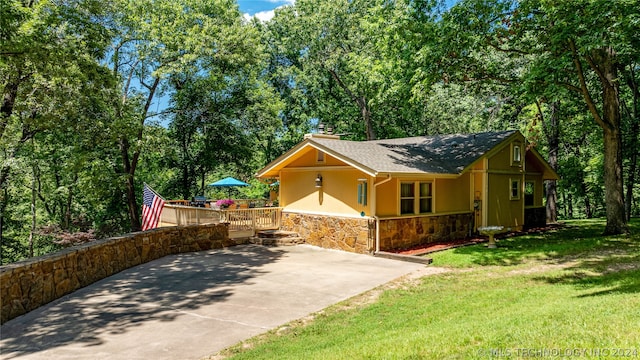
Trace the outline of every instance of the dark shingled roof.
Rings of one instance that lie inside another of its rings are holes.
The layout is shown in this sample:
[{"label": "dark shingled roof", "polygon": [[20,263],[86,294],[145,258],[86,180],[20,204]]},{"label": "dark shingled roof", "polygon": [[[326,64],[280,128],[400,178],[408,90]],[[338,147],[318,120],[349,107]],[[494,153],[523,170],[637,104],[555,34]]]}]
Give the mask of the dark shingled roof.
[{"label": "dark shingled roof", "polygon": [[465,168],[516,132],[514,129],[509,131],[477,133],[473,134],[458,134],[427,136],[369,141],[351,141],[321,138],[312,138],[308,139],[311,143],[315,143],[321,147],[379,173],[425,173],[448,174],[460,174]]}]

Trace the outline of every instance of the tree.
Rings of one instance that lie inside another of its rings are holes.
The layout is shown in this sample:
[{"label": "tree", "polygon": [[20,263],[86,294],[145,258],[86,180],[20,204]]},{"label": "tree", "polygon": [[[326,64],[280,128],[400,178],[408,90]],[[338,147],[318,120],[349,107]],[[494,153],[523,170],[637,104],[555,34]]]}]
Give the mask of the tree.
[{"label": "tree", "polygon": [[398,96],[398,91],[405,91],[407,87],[394,80],[402,78],[395,73],[408,70],[397,61],[402,59],[389,55],[392,48],[390,43],[396,40],[392,36],[395,22],[400,20],[408,4],[402,1],[382,3],[368,0],[347,1],[343,0],[327,1],[303,0],[276,12],[275,18],[266,26],[274,38],[272,57],[276,72],[288,69],[279,84],[292,89],[291,95],[297,95],[297,89],[310,100],[304,105],[310,116],[321,122],[330,123],[353,138],[370,140],[379,137],[393,137],[402,134],[402,123],[407,117],[403,116],[410,105],[403,96]]},{"label": "tree", "polygon": [[[0,8],[0,85],[2,89],[2,102],[0,108],[0,151],[2,158],[0,169],[0,239],[4,253],[7,238],[4,231],[8,224],[12,226],[9,232],[14,239],[19,239],[23,233],[19,224],[22,211],[22,201],[31,197],[22,197],[21,188],[25,180],[21,176],[25,169],[34,169],[32,179],[36,179],[39,172],[37,168],[37,155],[30,150],[36,147],[52,133],[64,129],[77,129],[78,120],[88,114],[89,103],[98,102],[111,83],[110,74],[97,62],[104,54],[110,39],[103,22],[109,3],[90,0],[42,1],[12,1],[2,0]],[[31,219],[36,219],[37,208],[33,208]],[[8,215],[17,217],[12,220]]]},{"label": "tree", "polygon": [[139,212],[135,182],[135,175],[143,148],[144,130],[148,120],[160,114],[152,106],[163,92],[172,93],[172,83],[166,80],[175,74],[195,74],[199,72],[212,72],[224,66],[232,67],[253,57],[255,47],[251,37],[251,31],[245,28],[236,4],[230,0],[188,0],[177,2],[166,0],[146,0],[142,1],[122,0],[118,12],[114,13],[115,35],[109,64],[114,74],[121,80],[120,97],[114,102],[115,118],[113,133],[120,151],[121,165],[118,171],[125,181],[127,205],[132,230],[140,230]]},{"label": "tree", "polygon": [[455,41],[450,37],[457,37],[459,48],[443,56],[445,62],[464,65],[469,72],[467,76],[479,78],[500,78],[503,68],[493,62],[479,62],[476,54],[496,51],[527,60],[528,66],[518,77],[533,93],[543,88],[563,87],[579,95],[595,122],[600,127],[604,141],[604,181],[607,224],[605,228],[605,234],[619,234],[627,231],[623,194],[622,175],[622,146],[619,72],[622,60],[629,54],[638,51],[632,46],[638,42],[639,33],[636,20],[640,14],[640,7],[635,0],[617,1],[598,0],[571,2],[559,2],[542,0],[500,1],[470,0],[457,4],[447,16],[444,29],[455,32],[444,41]]}]

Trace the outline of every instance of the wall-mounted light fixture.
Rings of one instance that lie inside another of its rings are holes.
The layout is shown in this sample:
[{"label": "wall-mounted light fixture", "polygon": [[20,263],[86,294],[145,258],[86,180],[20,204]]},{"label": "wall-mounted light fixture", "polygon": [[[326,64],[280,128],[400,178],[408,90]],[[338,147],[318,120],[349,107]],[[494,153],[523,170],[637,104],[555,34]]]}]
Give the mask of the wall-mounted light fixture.
[{"label": "wall-mounted light fixture", "polygon": [[318,174],[315,180],[315,187],[317,188],[321,188],[323,180],[321,175],[319,174]]}]

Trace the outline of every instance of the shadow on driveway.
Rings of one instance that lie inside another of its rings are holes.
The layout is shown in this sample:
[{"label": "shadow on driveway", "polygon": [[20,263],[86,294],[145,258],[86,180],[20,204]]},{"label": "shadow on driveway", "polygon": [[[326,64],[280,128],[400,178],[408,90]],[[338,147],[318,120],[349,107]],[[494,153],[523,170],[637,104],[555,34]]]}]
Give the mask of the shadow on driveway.
[{"label": "shadow on driveway", "polygon": [[199,359],[238,342],[362,292],[422,267],[421,265],[305,246],[267,248],[260,246],[247,245],[226,249],[168,256],[118,273],[8,322],[1,326],[0,359]]},{"label": "shadow on driveway", "polygon": [[[244,248],[242,252],[227,251],[223,258],[214,251],[182,254],[165,257],[124,271],[102,280],[4,324],[1,329],[1,350],[2,358],[10,359],[71,344],[77,347],[89,347],[105,343],[105,335],[125,334],[145,322],[172,322],[186,311],[192,311],[215,302],[225,301],[234,292],[228,285],[248,282],[263,272],[259,269],[265,264],[275,262],[285,253],[281,249],[255,248]],[[166,311],[169,309],[180,309],[181,311]]]}]

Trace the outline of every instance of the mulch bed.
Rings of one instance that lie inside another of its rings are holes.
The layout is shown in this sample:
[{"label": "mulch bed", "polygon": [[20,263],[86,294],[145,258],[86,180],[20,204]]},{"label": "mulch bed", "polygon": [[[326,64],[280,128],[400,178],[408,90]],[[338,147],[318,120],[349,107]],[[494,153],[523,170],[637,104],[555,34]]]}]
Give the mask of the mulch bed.
[{"label": "mulch bed", "polygon": [[[472,238],[451,241],[437,242],[421,245],[406,249],[391,250],[387,250],[387,252],[405,255],[412,255],[417,256],[458,247],[465,246],[474,245],[488,241],[488,237],[478,235]],[[496,239],[500,239],[517,236],[520,236],[528,234],[539,233],[564,227],[563,223],[556,223],[554,224],[549,224],[543,227],[530,228],[522,231],[499,234],[495,236]]]}]

